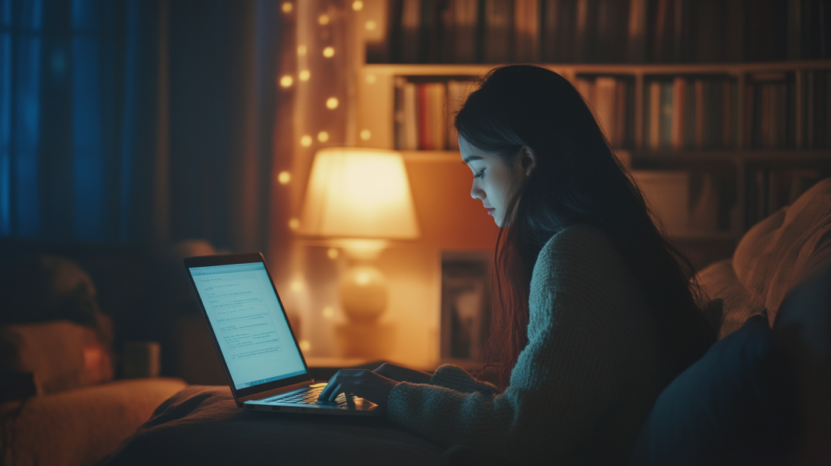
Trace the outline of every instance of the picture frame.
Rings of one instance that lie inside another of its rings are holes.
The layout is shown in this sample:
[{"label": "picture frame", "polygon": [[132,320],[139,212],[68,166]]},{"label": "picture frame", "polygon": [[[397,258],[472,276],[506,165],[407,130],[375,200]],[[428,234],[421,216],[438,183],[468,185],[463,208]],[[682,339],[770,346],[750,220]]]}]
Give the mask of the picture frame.
[{"label": "picture frame", "polygon": [[440,359],[442,363],[468,367],[477,366],[481,361],[481,353],[489,333],[491,316],[490,307],[489,269],[492,258],[492,251],[443,251],[441,255],[441,324]]}]

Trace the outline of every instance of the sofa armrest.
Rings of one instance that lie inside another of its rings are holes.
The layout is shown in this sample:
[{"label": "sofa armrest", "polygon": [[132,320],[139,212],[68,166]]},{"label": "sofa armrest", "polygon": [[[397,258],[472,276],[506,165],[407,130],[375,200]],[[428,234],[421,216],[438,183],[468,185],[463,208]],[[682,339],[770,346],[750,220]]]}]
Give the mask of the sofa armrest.
[{"label": "sofa armrest", "polygon": [[32,397],[23,402],[9,402],[0,404],[0,413],[4,434],[0,439],[0,449],[3,453],[2,464],[19,465],[49,464],[59,466],[77,466],[93,464],[105,456],[149,418],[158,405],[187,385],[182,380],[170,378],[149,378],[118,381],[45,396]]}]

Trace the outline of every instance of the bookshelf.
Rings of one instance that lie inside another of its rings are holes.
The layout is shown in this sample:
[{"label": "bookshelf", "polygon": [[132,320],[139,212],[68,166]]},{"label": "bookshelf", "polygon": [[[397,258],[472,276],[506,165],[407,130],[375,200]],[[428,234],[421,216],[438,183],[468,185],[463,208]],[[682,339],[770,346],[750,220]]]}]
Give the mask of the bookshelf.
[{"label": "bookshelf", "polygon": [[[617,52],[618,62],[600,53],[585,53],[580,63],[541,63],[528,58],[559,57],[563,52],[545,50],[547,5],[585,4],[594,9],[612,5],[604,0],[536,1],[540,20],[534,52],[524,58],[520,49],[506,52],[513,62],[520,57],[563,75],[582,93],[604,86],[607,96],[622,94],[623,110],[585,95],[597,116],[608,115],[613,111],[626,122],[613,131],[600,119],[617,152],[627,153],[633,170],[680,171],[690,173],[690,228],[672,231],[672,237],[698,267],[730,255],[747,228],[789,202],[814,182],[831,175],[831,60],[821,55],[812,44],[817,33],[807,0],[789,0],[785,24],[775,33],[787,46],[769,54],[757,53],[747,45],[759,34],[759,14],[736,10],[746,20],[725,19],[725,26],[743,24],[746,28],[733,39],[743,41],[738,50],[728,43],[718,57],[699,42],[713,42],[714,38],[694,36],[695,22],[683,15],[701,15],[698,3],[681,0],[630,0],[626,27],[618,31],[628,45]],[[356,128],[361,134],[359,145],[401,150],[408,162],[459,163],[458,153],[449,141],[444,147],[402,145],[402,82],[417,86],[474,80],[499,63],[452,63],[452,56],[421,54],[419,58],[443,63],[378,63],[395,55],[394,49],[381,54],[373,43],[358,41]],[[655,31],[655,9],[662,5],[677,8],[675,26],[684,29],[680,32]],[[695,202],[701,201],[705,189],[714,198],[706,225],[694,223]],[[528,41],[518,36],[522,29],[519,6],[513,12],[514,45]],[[454,137],[447,118],[433,117],[432,125],[443,125],[444,138]],[[392,1],[374,13],[378,23],[390,17]],[[446,97],[437,105],[445,107],[447,116],[458,105]],[[672,45],[664,51],[654,43],[669,34]],[[651,99],[657,95],[671,99],[670,111],[663,99],[657,107]],[[481,52],[466,51],[473,61],[484,61]],[[656,122],[655,109],[674,114]],[[440,37],[420,45],[441,48]],[[390,28],[393,48],[402,46],[395,42],[396,32]],[[742,2],[730,1],[730,8],[740,8]],[[632,38],[632,28],[640,28],[639,36]],[[684,55],[685,47],[692,47],[693,55]],[[476,39],[481,49],[484,39],[481,34]],[[719,2],[705,1],[711,9]],[[683,101],[687,106],[679,110],[677,103]],[[451,4],[473,4],[463,0]],[[480,7],[494,2],[479,2]]]}]

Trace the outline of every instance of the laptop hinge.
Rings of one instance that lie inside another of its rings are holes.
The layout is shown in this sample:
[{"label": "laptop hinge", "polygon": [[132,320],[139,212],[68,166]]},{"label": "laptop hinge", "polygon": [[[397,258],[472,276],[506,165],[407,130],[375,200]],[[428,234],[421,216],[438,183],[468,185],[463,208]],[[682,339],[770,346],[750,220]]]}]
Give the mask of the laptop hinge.
[{"label": "laptop hinge", "polygon": [[239,398],[240,403],[253,400],[257,400],[285,393],[309,386],[314,382],[310,380],[307,380],[302,382],[288,386],[274,389],[263,392],[261,392],[244,397]]}]

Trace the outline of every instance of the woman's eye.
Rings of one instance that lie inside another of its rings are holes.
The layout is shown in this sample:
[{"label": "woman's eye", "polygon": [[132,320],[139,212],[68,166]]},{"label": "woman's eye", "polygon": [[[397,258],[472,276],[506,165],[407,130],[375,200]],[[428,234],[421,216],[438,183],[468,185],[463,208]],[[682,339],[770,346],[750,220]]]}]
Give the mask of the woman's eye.
[{"label": "woman's eye", "polygon": [[474,178],[482,178],[484,175],[485,170],[484,169],[474,174]]}]

